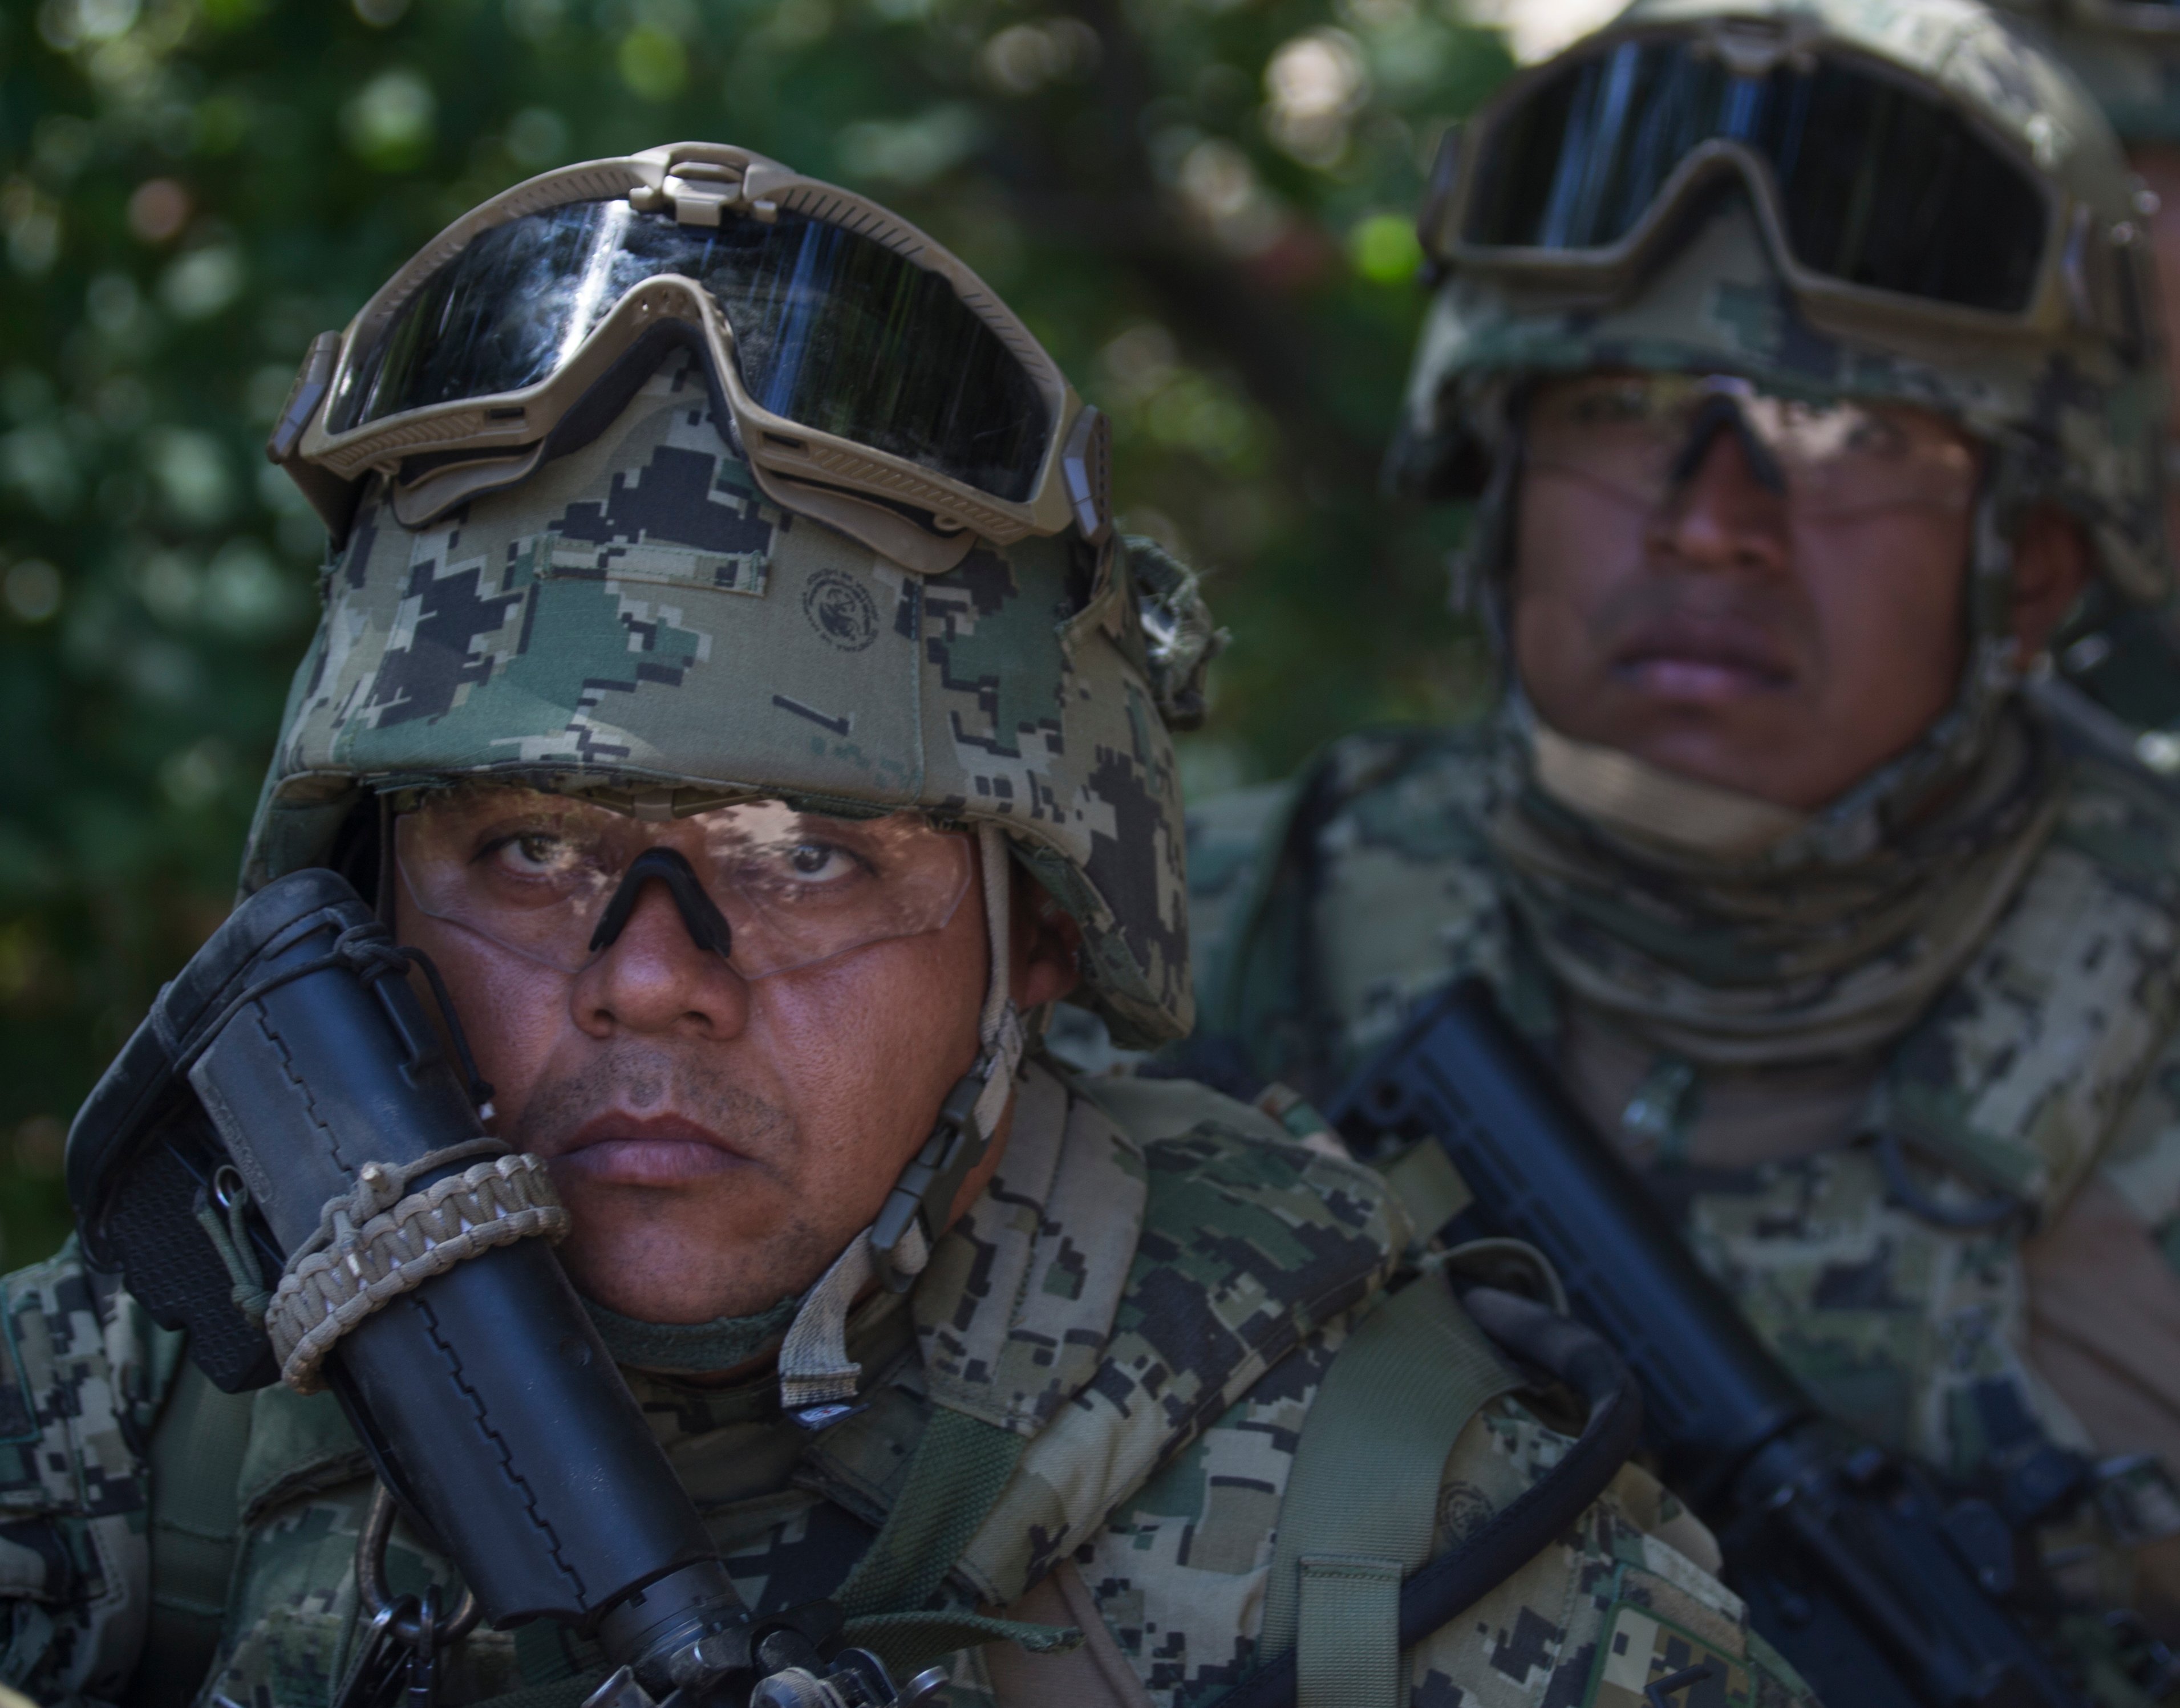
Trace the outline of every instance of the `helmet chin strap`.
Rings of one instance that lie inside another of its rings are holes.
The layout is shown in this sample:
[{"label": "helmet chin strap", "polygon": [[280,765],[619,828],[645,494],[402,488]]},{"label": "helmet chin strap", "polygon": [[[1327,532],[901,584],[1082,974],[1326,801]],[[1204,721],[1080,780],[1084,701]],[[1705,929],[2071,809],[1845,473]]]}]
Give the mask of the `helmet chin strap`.
[{"label": "helmet chin strap", "polygon": [[862,1409],[854,1400],[860,1369],[845,1348],[845,1321],[857,1298],[874,1278],[895,1292],[905,1292],[928,1262],[932,1246],[944,1232],[961,1184],[985,1158],[1012,1095],[1027,1034],[1010,996],[1010,864],[1005,833],[984,824],[977,830],[989,959],[987,990],[979,1020],[980,1052],[973,1066],[948,1092],[929,1137],[896,1182],[873,1226],[859,1233],[806,1295],[790,1326],[779,1359],[783,1410],[808,1430],[822,1429]]}]

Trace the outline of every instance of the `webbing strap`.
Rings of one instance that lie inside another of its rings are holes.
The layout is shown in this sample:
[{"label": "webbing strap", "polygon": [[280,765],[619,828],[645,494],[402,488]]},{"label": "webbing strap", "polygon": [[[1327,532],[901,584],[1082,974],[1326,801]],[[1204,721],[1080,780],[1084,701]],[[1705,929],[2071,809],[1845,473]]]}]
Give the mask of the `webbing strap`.
[{"label": "webbing strap", "polygon": [[1399,1705],[1407,1699],[1401,1689],[1398,1599],[1404,1570],[1397,1559],[1304,1554],[1300,1560],[1300,1645],[1297,1653],[1297,1702],[1318,1704]]},{"label": "webbing strap", "polygon": [[847,1621],[843,1634],[848,1644],[873,1650],[881,1656],[897,1681],[904,1681],[961,1650],[999,1641],[1011,1641],[1032,1654],[1063,1654],[1082,1646],[1085,1634],[1076,1627],[1041,1624],[958,1611],[935,1610],[862,1616]]},{"label": "webbing strap", "polygon": [[184,1360],[150,1446],[150,1612],[146,1645],[129,1698],[146,1708],[179,1708],[195,1699],[217,1653],[222,1634],[239,1531],[239,1478],[250,1435],[252,1394],[228,1395],[217,1389],[191,1360]]},{"label": "webbing strap", "polygon": [[938,1589],[1002,1494],[1026,1446],[1023,1436],[943,1406],[934,1406],[908,1465],[902,1488],[879,1532],[838,1592],[837,1601],[849,1618],[919,1610]]},{"label": "webbing strap", "polygon": [[1299,1708],[1400,1708],[1399,1601],[1401,1577],[1428,1559],[1444,1469],[1457,1436],[1485,1403],[1517,1383],[1439,1277],[1424,1275],[1394,1295],[1381,1294],[1333,1359],[1305,1420],[1283,1500],[1267,1593],[1260,1651],[1269,1657],[1296,1651]]}]

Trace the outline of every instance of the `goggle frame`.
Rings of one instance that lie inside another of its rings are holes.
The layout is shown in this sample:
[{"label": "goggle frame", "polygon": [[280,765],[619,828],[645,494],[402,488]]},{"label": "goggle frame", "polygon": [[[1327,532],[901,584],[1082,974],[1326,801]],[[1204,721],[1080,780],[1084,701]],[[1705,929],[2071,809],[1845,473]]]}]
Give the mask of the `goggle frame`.
[{"label": "goggle frame", "polygon": [[[2147,235],[2135,222],[2123,221],[2097,240],[2097,211],[2060,185],[2015,141],[1950,92],[1803,19],[1781,29],[1755,20],[1711,19],[1691,25],[1645,24],[1599,32],[1512,78],[1464,125],[1450,127],[1442,138],[1417,226],[1423,250],[1436,268],[1505,279],[1566,295],[1571,302],[1610,302],[1643,277],[1687,202],[1725,177],[1737,178],[1747,191],[1774,266],[1814,322],[1845,332],[1900,330],[1935,340],[2004,338],[2042,341],[2077,332],[2148,348]],[[1608,246],[1570,250],[1474,243],[1462,236],[1496,130],[1569,67],[1628,46],[1673,41],[1719,58],[1735,75],[1761,76],[1781,64],[1810,69],[1819,57],[1943,103],[1988,146],[2013,162],[2034,188],[2047,212],[2036,283],[2020,311],[1989,310],[1851,283],[1803,264],[1794,255],[1783,209],[1783,192],[1768,159],[1745,143],[1713,137],[1693,147],[1668,174],[1630,230]]]},{"label": "goggle frame", "polygon": [[[967,265],[911,223],[872,200],[731,145],[685,143],[549,171],[504,191],[454,222],[396,272],[341,332],[315,339],[267,445],[267,459],[289,469],[322,512],[328,508],[295,465],[330,476],[352,493],[373,472],[396,484],[408,459],[472,451],[475,458],[435,470],[397,513],[408,526],[527,472],[559,422],[651,327],[679,320],[698,336],[760,486],[774,503],[838,525],[922,574],[950,569],[980,535],[1002,546],[1075,527],[1094,545],[1110,537],[1109,429],[1102,413],[1084,403],[1033,334]],[[524,389],[407,409],[337,433],[326,428],[328,404],[411,297],[478,236],[510,221],[570,205],[625,198],[641,212],[668,212],[682,225],[716,228],[729,217],[772,221],[791,211],[879,243],[911,265],[940,274],[1022,365],[1048,409],[1051,429],[1030,497],[1005,500],[908,459],[801,424],[763,409],[751,397],[733,358],[734,331],[711,292],[685,275],[658,273],[630,287],[552,374]],[[928,513],[928,529],[903,513]]]}]

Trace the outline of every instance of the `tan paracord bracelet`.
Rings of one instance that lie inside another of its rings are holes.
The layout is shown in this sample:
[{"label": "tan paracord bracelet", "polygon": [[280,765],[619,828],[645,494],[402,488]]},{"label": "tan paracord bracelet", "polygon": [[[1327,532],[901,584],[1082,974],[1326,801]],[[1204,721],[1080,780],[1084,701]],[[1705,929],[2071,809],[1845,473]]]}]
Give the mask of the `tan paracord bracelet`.
[{"label": "tan paracord bracelet", "polygon": [[428,1157],[401,1172],[376,1162],[360,1170],[356,1194],[328,1205],[320,1233],[291,1261],[267,1308],[266,1323],[286,1384],[301,1394],[321,1390],[320,1366],[343,1335],[399,1296],[488,1249],[536,1236],[560,1239],[570,1225],[541,1157],[525,1154],[499,1156],[405,1196],[356,1225],[354,1213],[368,1211],[435,1161]]}]

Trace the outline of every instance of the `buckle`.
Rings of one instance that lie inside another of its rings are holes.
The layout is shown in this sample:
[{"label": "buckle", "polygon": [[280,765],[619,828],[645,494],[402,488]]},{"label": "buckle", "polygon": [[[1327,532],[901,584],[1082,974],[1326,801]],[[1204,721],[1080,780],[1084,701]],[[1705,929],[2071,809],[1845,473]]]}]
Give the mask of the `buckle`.
[{"label": "buckle", "polygon": [[989,1052],[949,1092],[928,1138],[917,1156],[902,1173],[874,1222],[871,1236],[872,1253],[882,1282],[894,1293],[906,1292],[915,1275],[903,1271],[894,1259],[911,1227],[919,1226],[927,1248],[933,1243],[961,1184],[986,1156],[991,1137],[977,1125],[976,1107],[1001,1057]]}]

